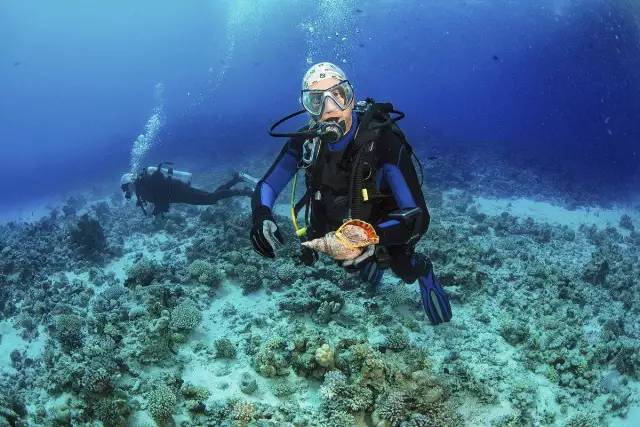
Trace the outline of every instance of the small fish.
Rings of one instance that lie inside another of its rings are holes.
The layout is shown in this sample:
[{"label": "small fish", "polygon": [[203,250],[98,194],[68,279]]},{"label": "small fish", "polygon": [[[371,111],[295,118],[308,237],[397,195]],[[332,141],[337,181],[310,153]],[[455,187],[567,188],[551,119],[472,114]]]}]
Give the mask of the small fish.
[{"label": "small fish", "polygon": [[366,45],[363,43],[359,43],[358,46],[362,48],[363,47]]},{"label": "small fish", "polygon": [[363,13],[363,10],[358,8],[354,10],[356,11],[354,12],[359,13]]},{"label": "small fish", "polygon": [[500,59],[497,55],[493,55],[492,58],[494,61],[499,61]]},{"label": "small fish", "polygon": [[13,66],[16,67],[21,65],[21,62],[19,61],[15,61],[14,63],[13,61]]},{"label": "small fish", "polygon": [[436,160],[439,158],[436,156],[428,156],[427,159],[430,160]]}]

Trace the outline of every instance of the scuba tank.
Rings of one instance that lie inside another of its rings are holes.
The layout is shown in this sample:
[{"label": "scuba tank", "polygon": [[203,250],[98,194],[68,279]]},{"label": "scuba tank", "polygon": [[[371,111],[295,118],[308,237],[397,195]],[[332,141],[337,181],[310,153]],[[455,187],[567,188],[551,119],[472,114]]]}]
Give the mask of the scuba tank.
[{"label": "scuba tank", "polygon": [[162,162],[157,167],[151,166],[146,168],[146,173],[150,175],[157,171],[159,168],[164,177],[174,179],[182,182],[190,186],[192,181],[192,173],[188,172],[176,170],[172,167],[172,163],[168,162]]}]

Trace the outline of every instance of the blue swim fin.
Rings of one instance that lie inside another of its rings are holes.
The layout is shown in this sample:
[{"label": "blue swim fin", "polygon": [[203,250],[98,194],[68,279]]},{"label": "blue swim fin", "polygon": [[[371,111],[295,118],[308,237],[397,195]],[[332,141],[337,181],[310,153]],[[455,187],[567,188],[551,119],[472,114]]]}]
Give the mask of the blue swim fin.
[{"label": "blue swim fin", "polygon": [[425,312],[430,321],[433,325],[437,325],[441,323],[450,321],[452,317],[452,312],[449,300],[447,295],[443,288],[437,283],[431,267],[427,274],[418,278],[423,306]]}]

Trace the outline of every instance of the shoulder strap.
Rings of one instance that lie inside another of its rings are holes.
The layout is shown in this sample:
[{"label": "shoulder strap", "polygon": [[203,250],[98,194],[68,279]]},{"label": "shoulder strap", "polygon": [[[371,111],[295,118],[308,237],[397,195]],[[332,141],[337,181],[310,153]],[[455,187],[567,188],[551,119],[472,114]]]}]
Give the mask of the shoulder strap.
[{"label": "shoulder strap", "polygon": [[357,154],[362,146],[367,142],[377,139],[379,134],[380,128],[372,128],[371,125],[376,110],[374,101],[368,98],[361,109],[357,110],[358,118],[358,127],[354,139],[347,147],[340,165],[341,167],[346,168],[348,162],[350,162]]},{"label": "shoulder strap", "polygon": [[[352,148],[355,153],[355,159],[352,165],[352,172],[349,189],[349,207],[348,216],[351,218],[359,218],[364,210],[363,203],[369,199],[368,194],[364,194],[365,185],[364,181],[369,177],[364,175],[374,173],[378,148],[377,146],[381,132],[387,129],[392,123],[389,118],[389,114],[384,112],[380,105],[368,98]],[[344,160],[348,160],[350,156],[345,156]]]},{"label": "shoulder strap", "polygon": [[[398,149],[394,159],[392,159],[394,164],[398,165],[401,160],[403,155],[407,155],[408,157],[413,159],[417,165],[420,172],[420,179],[419,184],[421,188],[424,180],[423,166],[421,162],[415,153],[411,145],[406,138],[404,132],[394,122],[390,128],[390,131],[396,136],[400,143],[400,147]],[[393,151],[393,147],[389,147],[389,151]],[[385,138],[382,140],[387,141],[387,139]]]}]

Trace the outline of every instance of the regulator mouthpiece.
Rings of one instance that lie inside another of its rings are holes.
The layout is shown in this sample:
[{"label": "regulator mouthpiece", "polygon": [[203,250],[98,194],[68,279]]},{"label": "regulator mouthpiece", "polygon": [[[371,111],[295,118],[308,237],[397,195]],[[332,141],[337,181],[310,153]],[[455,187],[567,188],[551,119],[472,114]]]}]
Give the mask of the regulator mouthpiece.
[{"label": "regulator mouthpiece", "polygon": [[337,121],[339,122],[334,121],[322,122],[318,122],[318,127],[317,132],[323,142],[330,143],[334,143],[341,139],[345,135],[346,124],[344,120]]}]

